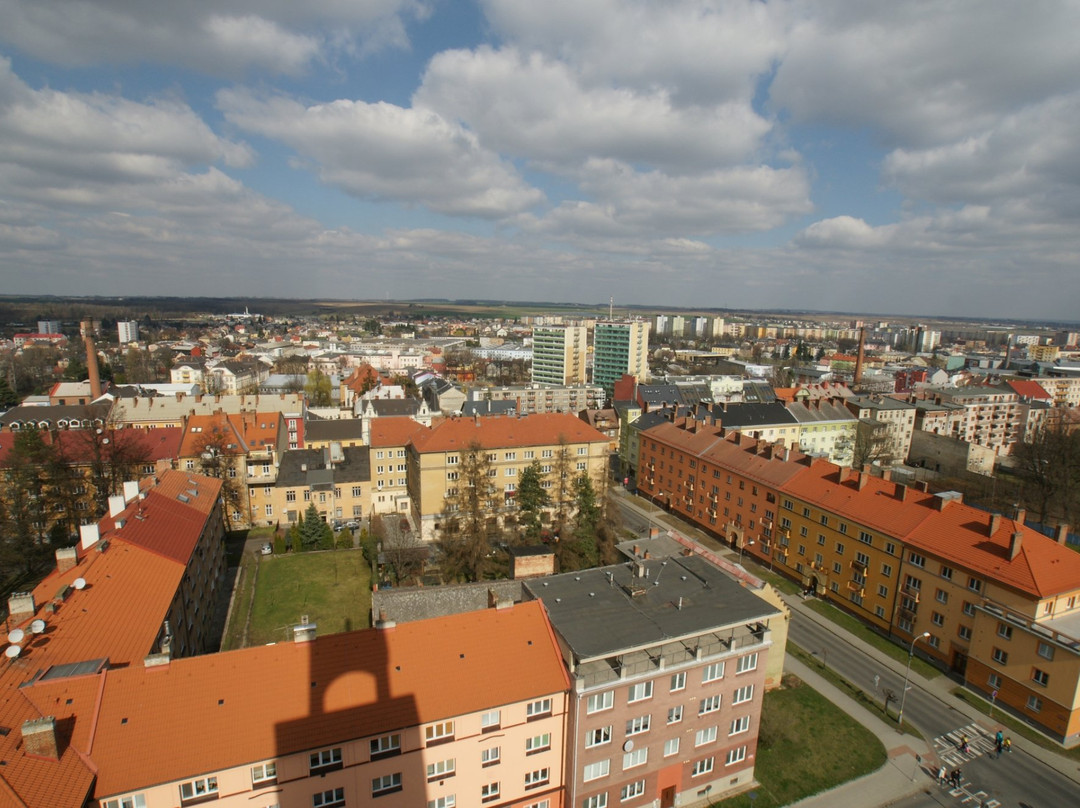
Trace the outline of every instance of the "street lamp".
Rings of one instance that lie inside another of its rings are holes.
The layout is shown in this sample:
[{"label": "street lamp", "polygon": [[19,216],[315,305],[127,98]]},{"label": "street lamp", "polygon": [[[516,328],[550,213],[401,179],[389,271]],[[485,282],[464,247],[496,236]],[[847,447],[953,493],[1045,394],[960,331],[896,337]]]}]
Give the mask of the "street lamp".
[{"label": "street lamp", "polygon": [[902,732],[902,719],[907,692],[914,646],[919,639],[924,639],[930,637],[930,632],[928,631],[913,638],[909,648],[909,655],[905,675],[898,717],[898,730]]},{"label": "street lamp", "polygon": [[742,563],[745,547],[754,545],[755,541],[752,539],[747,541],[743,541],[740,545],[740,550],[739,563]]}]

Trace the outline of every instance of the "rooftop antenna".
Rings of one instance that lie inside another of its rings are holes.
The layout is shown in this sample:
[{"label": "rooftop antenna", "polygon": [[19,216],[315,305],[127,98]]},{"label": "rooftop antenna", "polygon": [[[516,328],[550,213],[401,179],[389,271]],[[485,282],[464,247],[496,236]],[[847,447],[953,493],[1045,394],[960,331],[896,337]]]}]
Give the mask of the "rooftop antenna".
[{"label": "rooftop antenna", "polygon": [[18,657],[21,653],[21,647],[17,645],[11,645],[4,651],[5,655],[8,659],[13,660]]},{"label": "rooftop antenna", "polygon": [[7,638],[8,642],[14,644],[20,643],[24,639],[25,635],[23,630],[19,628],[16,628],[7,634]]},{"label": "rooftop antenna", "polygon": [[668,562],[666,560],[661,562],[661,567],[658,571],[653,583],[654,586],[658,586],[660,582],[660,577],[662,573]]},{"label": "rooftop antenna", "polygon": [[81,590],[85,589],[87,583],[84,577],[77,577],[73,583],[74,588],[77,590]]},{"label": "rooftop antenna", "polygon": [[613,296],[609,296],[609,319],[613,319]]},{"label": "rooftop antenna", "polygon": [[42,619],[39,618],[32,621],[30,625],[30,630],[33,634],[38,635],[44,633],[46,626],[46,622]]}]

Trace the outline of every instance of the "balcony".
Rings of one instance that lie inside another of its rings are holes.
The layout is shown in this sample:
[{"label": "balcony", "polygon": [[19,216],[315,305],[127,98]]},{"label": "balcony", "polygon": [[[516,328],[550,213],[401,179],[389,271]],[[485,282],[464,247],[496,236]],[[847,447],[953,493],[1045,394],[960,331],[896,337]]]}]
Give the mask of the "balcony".
[{"label": "balcony", "polygon": [[920,591],[905,585],[902,589],[902,594],[910,599],[916,604],[920,602]]},{"label": "balcony", "polygon": [[865,574],[868,566],[864,563],[856,560],[850,561],[850,568],[855,571],[861,574]]},{"label": "balcony", "polygon": [[865,590],[863,585],[855,581],[847,581],[846,587],[849,591],[857,594],[860,596],[865,596]]}]

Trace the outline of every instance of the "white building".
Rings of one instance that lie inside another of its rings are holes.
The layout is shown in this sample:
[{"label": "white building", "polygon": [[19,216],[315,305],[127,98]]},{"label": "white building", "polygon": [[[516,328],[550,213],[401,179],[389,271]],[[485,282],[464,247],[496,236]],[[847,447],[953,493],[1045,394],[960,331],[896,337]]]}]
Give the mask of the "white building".
[{"label": "white building", "polygon": [[119,321],[117,324],[119,340],[120,344],[125,344],[138,341],[139,337],[139,326],[137,321]]}]

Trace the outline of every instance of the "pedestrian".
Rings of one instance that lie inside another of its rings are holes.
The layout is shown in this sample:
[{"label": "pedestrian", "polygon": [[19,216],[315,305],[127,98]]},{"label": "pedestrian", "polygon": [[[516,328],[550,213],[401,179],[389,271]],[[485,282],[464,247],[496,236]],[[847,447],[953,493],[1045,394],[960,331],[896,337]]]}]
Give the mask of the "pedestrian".
[{"label": "pedestrian", "polygon": [[1011,753],[1011,749],[1012,743],[1010,737],[1006,737],[1003,742],[1005,751]]},{"label": "pedestrian", "polygon": [[996,757],[999,758],[1002,752],[1004,743],[1003,739],[998,738],[996,742]]},{"label": "pedestrian", "polygon": [[947,783],[946,776],[946,769],[944,765],[941,765],[938,771],[937,780],[938,778],[939,785],[943,785]]},{"label": "pedestrian", "polygon": [[963,734],[960,748],[961,752],[965,753],[965,754],[969,752],[969,740],[967,736]]},{"label": "pedestrian", "polygon": [[954,773],[954,779],[955,787],[958,788],[961,786],[963,777],[961,768],[958,767]]},{"label": "pedestrian", "polygon": [[1000,747],[1003,743],[1004,737],[1003,732],[1000,728],[996,733],[995,738],[996,744]]}]

